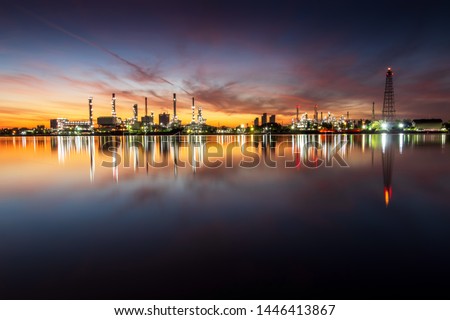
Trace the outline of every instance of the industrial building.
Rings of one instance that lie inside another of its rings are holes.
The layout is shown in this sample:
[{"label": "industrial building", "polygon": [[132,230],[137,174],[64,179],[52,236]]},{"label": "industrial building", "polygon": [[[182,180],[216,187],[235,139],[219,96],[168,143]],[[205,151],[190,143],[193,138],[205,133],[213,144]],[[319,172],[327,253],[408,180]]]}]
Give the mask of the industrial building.
[{"label": "industrial building", "polygon": [[56,119],[51,119],[50,122],[50,128],[53,132],[62,133],[76,132],[76,131],[80,132],[91,131],[92,129],[91,122],[89,121],[79,120],[75,121],[71,121],[65,118],[58,118]]},{"label": "industrial building", "polygon": [[413,121],[412,119],[412,124],[415,129],[421,131],[440,131],[442,128],[442,123],[443,123],[442,119],[414,119]]},{"label": "industrial building", "polygon": [[192,98],[192,107],[191,105],[192,114],[191,123],[185,127],[186,132],[189,133],[202,133],[209,132],[211,131],[211,127],[206,125],[206,120],[203,116],[203,111],[201,106],[197,106],[197,117],[195,114],[195,100],[193,96]]},{"label": "industrial building", "polygon": [[165,113],[159,114],[159,125],[167,127],[169,125],[170,121],[170,114],[163,112]]},{"label": "industrial building", "polygon": [[112,93],[111,106],[111,116],[102,116],[97,118],[97,125],[101,128],[112,129],[118,127],[121,123],[121,119],[117,117],[116,110],[116,100],[115,93]]},{"label": "industrial building", "polygon": [[267,113],[263,113],[262,117],[261,118],[261,125],[263,126],[267,124]]},{"label": "industrial building", "polygon": [[271,115],[269,119],[269,123],[276,123],[275,117],[277,117],[275,115]]},{"label": "industrial building", "polygon": [[104,116],[102,117],[98,117],[97,120],[97,125],[102,128],[109,127],[115,127],[119,125],[121,123],[119,122],[117,117],[108,116]]},{"label": "industrial building", "polygon": [[141,117],[141,121],[143,125],[148,125],[146,126],[153,125],[154,123],[154,116],[152,111],[150,116],[145,115],[147,116]]}]

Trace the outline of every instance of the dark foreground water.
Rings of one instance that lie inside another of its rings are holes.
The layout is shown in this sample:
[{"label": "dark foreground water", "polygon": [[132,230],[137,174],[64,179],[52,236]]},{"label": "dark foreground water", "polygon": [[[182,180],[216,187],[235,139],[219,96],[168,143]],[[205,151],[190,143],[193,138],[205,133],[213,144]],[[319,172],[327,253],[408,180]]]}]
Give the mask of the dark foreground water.
[{"label": "dark foreground water", "polygon": [[158,137],[32,137],[0,138],[0,299],[165,299],[194,298],[301,299],[450,298],[450,136],[437,134],[403,135],[341,135]]}]

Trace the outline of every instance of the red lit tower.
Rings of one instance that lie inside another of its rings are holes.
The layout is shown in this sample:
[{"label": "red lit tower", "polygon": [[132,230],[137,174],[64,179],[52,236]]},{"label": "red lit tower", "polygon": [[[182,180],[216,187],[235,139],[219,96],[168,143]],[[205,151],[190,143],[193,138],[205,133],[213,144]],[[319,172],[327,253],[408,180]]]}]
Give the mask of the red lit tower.
[{"label": "red lit tower", "polygon": [[393,77],[393,73],[391,69],[392,68],[388,68],[386,75],[386,79],[384,97],[382,115],[384,121],[387,122],[391,122],[394,120],[395,116],[395,103],[394,96]]}]

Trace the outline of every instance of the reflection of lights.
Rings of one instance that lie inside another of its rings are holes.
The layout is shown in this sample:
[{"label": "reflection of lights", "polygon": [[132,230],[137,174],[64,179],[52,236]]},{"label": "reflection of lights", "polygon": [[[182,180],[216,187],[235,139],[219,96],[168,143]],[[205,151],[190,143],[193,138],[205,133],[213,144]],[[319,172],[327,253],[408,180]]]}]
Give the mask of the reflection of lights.
[{"label": "reflection of lights", "polygon": [[390,200],[392,197],[392,187],[387,188],[386,186],[384,189],[385,202],[386,206],[386,208],[389,204]]},{"label": "reflection of lights", "polygon": [[387,135],[388,134],[384,133],[383,132],[381,141],[382,143],[382,152],[385,153],[386,143],[387,145]]},{"label": "reflection of lights", "polygon": [[399,136],[399,151],[401,155],[403,152],[404,136],[404,135],[402,132]]},{"label": "reflection of lights", "polygon": [[366,140],[366,136],[364,133],[362,136],[362,151],[364,154],[365,150]]},{"label": "reflection of lights", "polygon": [[90,158],[90,182],[92,183],[94,182],[95,170],[95,146],[94,137],[91,136],[88,141],[88,150]]},{"label": "reflection of lights", "polygon": [[119,172],[118,170],[119,164],[117,163],[116,152],[112,152],[113,164],[112,168],[113,179],[117,184],[119,180]]},{"label": "reflection of lights", "polygon": [[64,163],[65,157],[64,139],[64,137],[60,136],[58,136],[57,139],[58,158],[58,160],[59,163]]}]

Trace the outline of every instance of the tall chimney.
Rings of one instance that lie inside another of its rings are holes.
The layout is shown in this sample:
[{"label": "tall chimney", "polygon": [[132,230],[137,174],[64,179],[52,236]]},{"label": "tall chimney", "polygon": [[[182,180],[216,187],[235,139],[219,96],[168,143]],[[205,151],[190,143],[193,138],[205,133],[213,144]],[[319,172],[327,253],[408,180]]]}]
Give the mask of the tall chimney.
[{"label": "tall chimney", "polygon": [[147,117],[147,97],[145,97],[145,117]]},{"label": "tall chimney", "polygon": [[372,121],[376,120],[375,119],[375,105],[374,107],[375,103],[373,101],[372,115]]},{"label": "tall chimney", "polygon": [[190,122],[195,123],[195,104],[194,97],[192,97],[192,121]]},{"label": "tall chimney", "polygon": [[90,126],[92,129],[93,125],[93,102],[92,104],[93,98],[91,97],[89,97],[89,118]]},{"label": "tall chimney", "polygon": [[112,103],[111,101],[112,107],[112,113],[111,113],[114,118],[116,117],[116,108],[115,101],[116,103],[115,93],[112,93]]},{"label": "tall chimney", "polygon": [[174,120],[176,117],[176,93],[173,93],[173,108]]},{"label": "tall chimney", "polygon": [[138,105],[136,104],[134,104],[133,109],[133,120],[136,121],[137,121],[138,115]]}]

